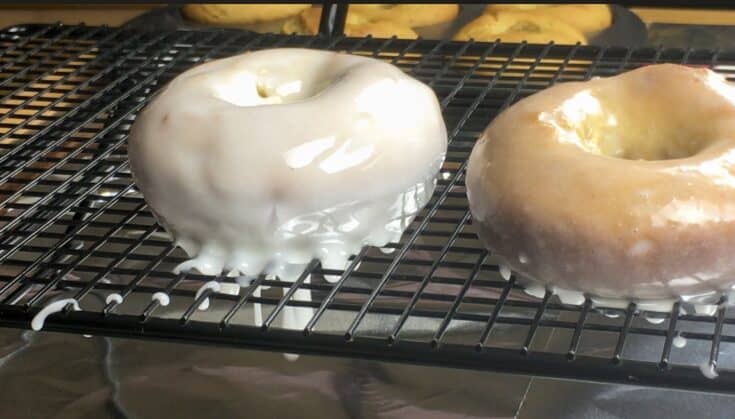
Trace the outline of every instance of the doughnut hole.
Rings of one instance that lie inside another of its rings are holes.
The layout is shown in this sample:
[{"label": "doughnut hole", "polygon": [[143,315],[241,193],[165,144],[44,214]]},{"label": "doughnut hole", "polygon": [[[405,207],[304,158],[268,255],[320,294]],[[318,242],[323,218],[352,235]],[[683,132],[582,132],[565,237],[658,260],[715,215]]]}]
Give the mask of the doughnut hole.
[{"label": "doughnut hole", "polygon": [[[654,87],[647,85],[639,86],[635,85],[626,88],[583,90],[564,102],[552,115],[541,115],[542,120],[550,121],[564,132],[564,139],[593,154],[622,159],[656,161],[688,158],[696,155],[720,138],[716,124],[707,121],[717,121],[718,115],[714,108],[706,106],[672,106],[672,103],[689,103],[681,96],[687,93],[676,90],[666,92],[648,92]],[[622,99],[636,97],[634,101]]]},{"label": "doughnut hole", "polygon": [[322,65],[305,65],[297,75],[294,71],[286,71],[282,69],[280,63],[273,63],[270,67],[257,69],[249,72],[233,72],[226,76],[221,76],[216,79],[212,79],[212,89],[214,97],[233,105],[243,107],[249,107],[270,104],[282,104],[298,102],[315,96],[327,88],[338,75],[333,69],[326,68]]}]

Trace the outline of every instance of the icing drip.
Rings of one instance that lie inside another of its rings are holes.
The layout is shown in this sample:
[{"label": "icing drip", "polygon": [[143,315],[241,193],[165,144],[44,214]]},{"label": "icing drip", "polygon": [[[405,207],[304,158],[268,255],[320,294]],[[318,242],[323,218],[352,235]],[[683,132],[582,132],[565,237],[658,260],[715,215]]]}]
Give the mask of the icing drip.
[{"label": "icing drip", "polygon": [[704,362],[699,365],[700,370],[705,377],[709,379],[714,379],[718,377],[718,373],[717,373],[714,365],[708,362]]},{"label": "icing drip", "polygon": [[[220,286],[219,282],[215,281],[208,281],[201,286],[197,291],[194,299],[197,300],[205,291],[210,290],[216,293],[220,291]],[[207,310],[209,307],[209,299],[207,296],[200,304],[198,308],[200,310]]]},{"label": "icing drip", "polygon": [[169,295],[163,292],[155,292],[150,298],[154,301],[158,301],[159,304],[164,307],[169,305],[170,301],[170,299]]},{"label": "icing drip", "polygon": [[672,343],[674,347],[681,348],[685,347],[687,343],[687,339],[682,336],[678,334],[673,338]]},{"label": "icing drip", "polygon": [[115,302],[116,304],[120,304],[123,302],[123,298],[120,294],[116,293],[111,293],[113,294],[110,294],[106,297],[105,304],[110,304],[111,302]]},{"label": "icing drip", "polygon": [[502,264],[500,265],[499,266],[499,272],[502,278],[506,280],[506,281],[510,280],[511,276],[511,271],[509,267],[506,265]]},{"label": "icing drip", "polygon": [[71,304],[76,312],[81,310],[77,301],[71,297],[53,302],[47,305],[35,315],[31,322],[31,328],[35,331],[39,331],[43,328],[46,318],[50,315],[62,311],[66,306]]}]

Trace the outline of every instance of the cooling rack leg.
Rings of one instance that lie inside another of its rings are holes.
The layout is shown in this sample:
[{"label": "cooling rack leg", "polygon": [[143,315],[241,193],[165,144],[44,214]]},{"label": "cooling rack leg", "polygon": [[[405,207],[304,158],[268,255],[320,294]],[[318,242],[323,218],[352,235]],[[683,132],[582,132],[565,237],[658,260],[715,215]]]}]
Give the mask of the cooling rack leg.
[{"label": "cooling rack leg", "polygon": [[319,33],[326,36],[331,36],[342,35],[344,31],[348,8],[348,4],[344,3],[324,2],[322,8],[322,12],[320,20]]}]

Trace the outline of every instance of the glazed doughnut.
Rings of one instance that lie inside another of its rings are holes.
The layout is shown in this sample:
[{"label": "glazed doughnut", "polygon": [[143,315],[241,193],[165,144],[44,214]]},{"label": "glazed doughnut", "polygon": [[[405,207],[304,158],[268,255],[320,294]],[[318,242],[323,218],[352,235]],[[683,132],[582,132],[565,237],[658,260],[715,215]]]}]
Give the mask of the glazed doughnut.
[{"label": "glazed doughnut", "polygon": [[643,67],[614,77],[559,84],[517,102],[491,122],[474,147],[468,162],[466,185],[471,212],[481,240],[516,272],[555,290],[582,292],[611,304],[632,301],[647,303],[672,302],[677,299],[713,303],[735,283],[735,132],[735,88],[709,69],[663,64]]},{"label": "glazed doughnut", "polygon": [[419,210],[428,202],[435,187],[435,176],[443,162],[447,145],[447,134],[436,95],[428,86],[410,77],[394,66],[372,58],[308,49],[275,49],[253,52],[203,64],[181,74],[168,84],[135,119],[129,140],[128,151],[134,179],[154,215],[191,258],[177,267],[176,271],[195,269],[206,275],[219,274],[223,269],[234,275],[256,275],[262,272],[284,275],[300,271],[315,257],[328,269],[343,269],[349,256],[358,252],[364,244],[379,246],[397,240]]},{"label": "glazed doughnut", "polygon": [[220,24],[252,24],[272,21],[282,19],[293,16],[310,7],[310,4],[186,4],[182,10],[185,16],[198,22]]},{"label": "glazed doughnut", "polygon": [[353,13],[358,14],[370,21],[390,21],[406,25],[413,28],[434,25],[449,22],[455,19],[459,11],[459,6],[456,4],[351,4],[348,9],[348,16]]},{"label": "glazed doughnut", "polygon": [[609,6],[605,4],[560,4],[556,5],[552,4],[494,4],[486,7],[486,13],[494,14],[499,12],[508,11],[519,11],[537,14],[551,18],[560,20],[585,33],[592,33],[600,31],[608,27],[612,24],[612,14]]},{"label": "glazed doughnut", "polygon": [[[370,21],[361,15],[354,13],[348,13],[344,31],[345,35],[355,37],[363,37],[369,35],[378,38],[389,38],[393,36],[406,39],[416,39],[419,35],[409,27],[402,24],[390,21]],[[286,21],[282,28],[282,32],[286,34],[290,34],[294,33],[308,35],[313,35],[318,33],[320,19],[322,9],[319,5],[305,10],[298,15]]]},{"label": "glazed doughnut", "polygon": [[516,12],[499,12],[493,15],[488,14],[482,15],[463,26],[455,35],[453,39],[459,41],[467,41],[471,39],[481,42],[493,42],[499,39],[505,42],[513,42],[546,43],[553,41],[558,44],[574,44],[579,43],[583,45],[587,42],[585,36],[580,32],[566,23],[539,15]]}]

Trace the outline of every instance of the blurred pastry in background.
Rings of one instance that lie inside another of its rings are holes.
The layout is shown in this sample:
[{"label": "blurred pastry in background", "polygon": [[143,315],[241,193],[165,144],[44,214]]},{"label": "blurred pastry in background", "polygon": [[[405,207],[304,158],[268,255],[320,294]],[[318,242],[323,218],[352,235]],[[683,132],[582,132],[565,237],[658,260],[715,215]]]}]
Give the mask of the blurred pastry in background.
[{"label": "blurred pastry in background", "polygon": [[186,17],[192,20],[202,23],[228,25],[237,25],[261,23],[287,18],[296,15],[311,6],[310,4],[188,4],[183,7],[183,12]]},{"label": "blurred pastry in background", "polygon": [[402,39],[414,39],[418,38],[418,34],[414,30],[407,26],[403,26],[398,23],[390,21],[377,21],[359,25],[353,25],[345,29],[345,35],[351,37],[365,37],[369,35],[376,38],[389,38],[393,36]]},{"label": "blurred pastry in background", "polygon": [[[355,37],[363,37],[369,35],[378,38],[388,38],[395,36],[399,38],[414,39],[418,37],[417,33],[408,26],[397,22],[386,20],[372,20],[358,13],[349,12],[347,16],[344,33],[348,36]],[[313,35],[318,33],[319,26],[322,9],[320,5],[303,10],[299,15],[287,20],[282,27],[282,33],[289,34],[295,33],[305,35]]]},{"label": "blurred pastry in background", "polygon": [[609,5],[605,4],[493,4],[486,7],[485,13],[494,15],[500,12],[518,12],[531,13],[560,20],[570,25],[584,33],[594,33],[605,29],[612,24],[612,13]]},{"label": "blurred pastry in background", "polygon": [[493,42],[499,39],[504,42],[512,42],[547,43],[551,41],[557,44],[574,44],[579,43],[583,45],[587,44],[587,39],[579,30],[560,20],[535,13],[501,11],[491,14],[485,14],[469,22],[456,33],[453,39],[457,41],[467,41],[471,39],[481,42]]},{"label": "blurred pastry in background", "polygon": [[459,5],[455,4],[351,4],[348,10],[348,16],[352,14],[358,14],[371,21],[390,21],[398,23],[414,28],[435,25],[449,22],[455,19],[459,12]]}]

